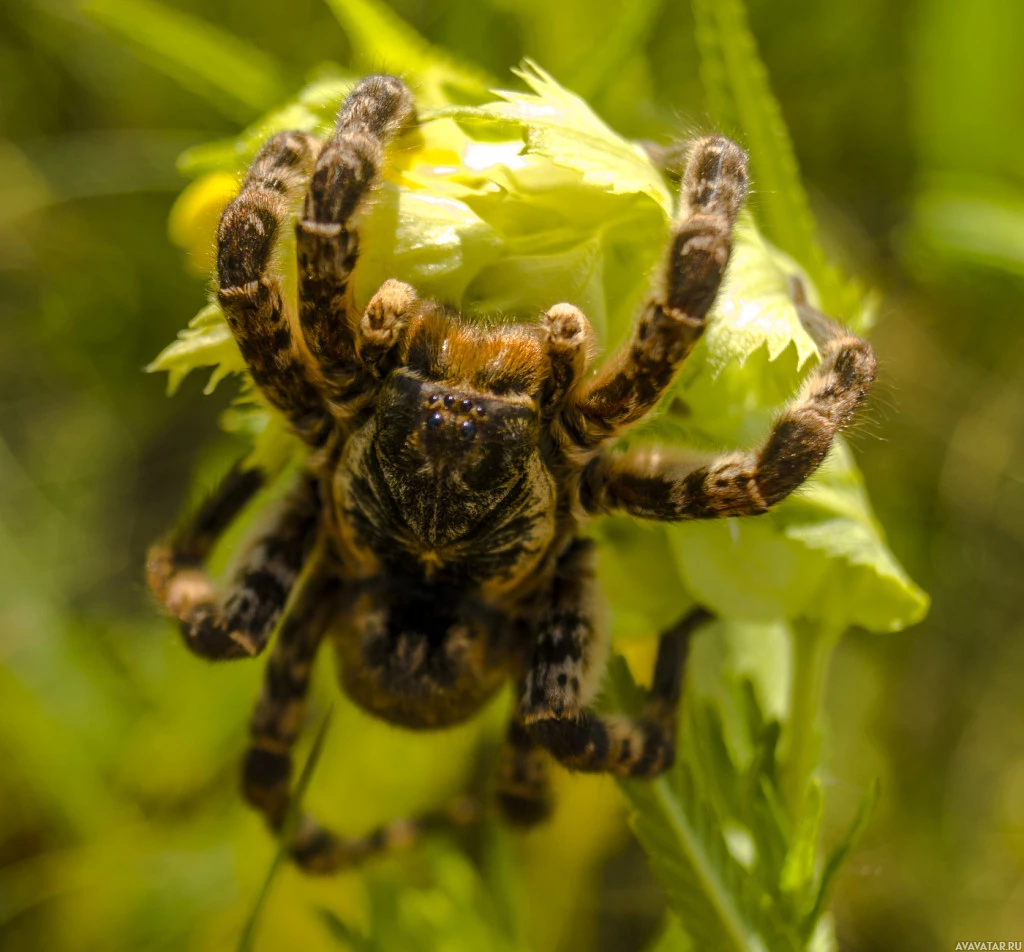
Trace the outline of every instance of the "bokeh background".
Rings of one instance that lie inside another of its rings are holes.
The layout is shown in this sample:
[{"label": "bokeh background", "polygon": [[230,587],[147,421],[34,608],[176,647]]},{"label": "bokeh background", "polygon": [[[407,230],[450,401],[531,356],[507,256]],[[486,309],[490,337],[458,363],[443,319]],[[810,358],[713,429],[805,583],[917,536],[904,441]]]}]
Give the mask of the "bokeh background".
[{"label": "bokeh background", "polygon": [[[259,668],[208,668],[184,653],[140,582],[144,549],[241,449],[216,427],[229,388],[205,398],[193,378],[169,401],[162,380],[141,370],[204,301],[205,287],[167,237],[167,215],[182,185],[174,161],[184,147],[236,133],[277,90],[284,99],[323,61],[364,65],[322,0],[176,0],[173,4],[265,51],[264,89],[221,102],[98,27],[95,9],[61,0],[5,0],[0,9],[0,947],[7,949],[230,949],[273,856],[273,844],[237,799],[236,762]],[[883,294],[874,341],[883,368],[881,389],[854,443],[894,551],[934,601],[926,622],[897,636],[849,633],[834,657],[828,688],[827,794],[830,812],[845,818],[875,777],[881,778],[881,804],[841,877],[834,907],[842,950],[939,950],[969,939],[1024,940],[1024,56],[1024,6],[1015,1],[749,0],[749,14],[831,255]],[[394,9],[426,37],[500,77],[527,54],[588,100],[615,129],[636,138],[707,129],[692,16],[685,2],[599,3],[590,0],[395,0]],[[513,891],[528,912],[526,941],[533,949],[640,949],[661,914],[661,895],[625,832],[616,789],[599,779],[562,779],[563,806],[551,827],[515,843],[497,831],[480,847],[485,865],[526,870]],[[479,724],[436,738],[410,738],[340,705],[310,800],[352,832],[451,795],[472,776]],[[460,854],[439,844],[417,861],[433,871],[393,909],[386,862],[373,877],[311,883],[285,870],[261,921],[260,948],[340,948],[316,907],[347,917],[405,918],[425,935],[443,919],[458,920],[469,947],[489,948],[485,918],[508,916]]]}]

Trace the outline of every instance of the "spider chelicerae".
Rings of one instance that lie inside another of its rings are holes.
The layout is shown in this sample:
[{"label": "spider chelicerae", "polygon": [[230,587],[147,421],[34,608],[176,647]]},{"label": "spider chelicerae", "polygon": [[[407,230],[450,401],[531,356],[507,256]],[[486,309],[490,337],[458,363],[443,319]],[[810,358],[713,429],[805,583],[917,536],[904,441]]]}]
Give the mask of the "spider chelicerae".
[{"label": "spider chelicerae", "polygon": [[[218,299],[256,385],[309,449],[295,485],[246,552],[235,577],[221,591],[202,567],[216,540],[262,485],[259,470],[236,467],[189,521],[149,551],[149,585],[181,627],[188,647],[209,660],[259,655],[279,628],[252,726],[242,779],[247,798],[278,831],[289,814],[291,751],[301,729],[311,666],[325,637],[334,645],[342,687],[357,704],[388,721],[411,728],[441,728],[470,718],[511,679],[514,706],[498,767],[497,802],[508,819],[527,825],[544,817],[549,807],[547,766],[551,757],[572,769],[650,778],[673,763],[682,676],[689,638],[707,613],[694,611],[661,635],[649,699],[637,718],[603,716],[592,705],[608,654],[607,636],[599,622],[594,543],[582,535],[590,517],[617,512],[658,521],[764,514],[812,475],[870,387],[876,368],[870,348],[795,295],[798,311],[822,358],[758,449],[698,461],[650,447],[615,452],[614,439],[651,412],[701,335],[731,255],[732,229],[748,188],[746,155],[722,136],[695,140],[687,149],[679,205],[663,265],[626,346],[591,375],[592,332],[586,316],[570,303],[554,304],[535,325],[481,326],[395,280],[386,281],[361,312],[355,304],[351,280],[359,250],[353,216],[378,177],[388,143],[416,119],[412,96],[400,80],[383,74],[359,81],[341,107],[334,135],[326,144],[302,132],[283,132],[266,141],[221,220],[218,239]],[[363,837],[341,838],[303,816],[291,845],[293,859],[310,872],[329,872],[359,862],[428,823],[404,820]],[[297,317],[271,264],[276,242],[302,201],[295,227],[298,274]]]}]

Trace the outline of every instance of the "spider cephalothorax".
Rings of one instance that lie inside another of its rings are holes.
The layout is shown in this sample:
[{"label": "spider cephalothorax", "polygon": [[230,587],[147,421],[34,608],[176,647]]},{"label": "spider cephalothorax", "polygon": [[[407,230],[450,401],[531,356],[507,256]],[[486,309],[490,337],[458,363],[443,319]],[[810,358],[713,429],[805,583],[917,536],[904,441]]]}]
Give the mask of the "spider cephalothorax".
[{"label": "spider cephalothorax", "polygon": [[[607,718],[591,707],[608,650],[597,607],[593,544],[581,535],[589,517],[617,511],[648,519],[676,520],[761,514],[807,480],[867,392],[876,370],[869,346],[799,300],[797,306],[822,359],[759,448],[698,462],[652,448],[613,453],[611,441],[652,409],[701,335],[730,257],[733,226],[747,190],[746,157],[735,143],[715,136],[691,143],[682,179],[680,205],[662,270],[623,350],[590,374],[592,336],[586,316],[571,304],[554,304],[535,325],[475,325],[398,281],[387,281],[360,312],[349,286],[359,249],[352,216],[378,175],[388,141],[415,119],[411,96],[399,79],[379,75],[359,82],[341,108],[335,134],[326,145],[302,133],[281,133],[265,143],[220,223],[218,298],[257,386],[310,449],[305,470],[222,593],[201,567],[216,539],[261,485],[258,472],[237,468],[188,524],[150,550],[149,582],[199,655],[216,659],[256,656],[280,628],[253,724],[244,777],[245,793],[277,830],[288,812],[291,749],[299,732],[312,661],[325,636],[335,645],[343,687],[356,702],[381,717],[411,727],[439,727],[471,717],[509,679],[516,701],[498,773],[498,801],[509,818],[527,823],[545,815],[548,755],[575,769],[646,777],[667,769],[674,756],[676,718],[688,638],[704,613],[693,612],[661,636],[650,700],[638,719]],[[311,871],[337,870],[389,845],[394,826],[362,839],[340,839],[306,818],[293,845],[294,858]],[[286,303],[282,281],[269,266],[278,236],[301,200],[295,228],[298,265],[298,308]]]}]

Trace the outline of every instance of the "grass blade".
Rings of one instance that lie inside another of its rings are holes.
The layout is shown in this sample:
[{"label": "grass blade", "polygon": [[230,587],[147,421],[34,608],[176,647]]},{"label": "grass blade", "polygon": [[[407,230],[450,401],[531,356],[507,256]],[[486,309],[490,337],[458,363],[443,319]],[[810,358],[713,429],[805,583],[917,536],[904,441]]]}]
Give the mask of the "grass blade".
[{"label": "grass blade", "polygon": [[207,22],[179,11],[168,8],[152,0],[84,0],[82,11],[96,23],[127,42],[139,57],[202,97],[230,118],[245,120],[275,104],[283,97],[278,68],[271,58],[253,46]]},{"label": "grass blade", "polygon": [[756,217],[772,243],[795,258],[805,269],[819,291],[825,310],[846,322],[856,318],[862,307],[861,290],[828,264],[817,238],[817,229],[801,179],[793,147],[779,104],[771,92],[766,67],[760,58],[742,0],[693,0],[697,41],[701,57],[701,73],[712,116],[724,131],[737,135],[750,152],[752,177],[756,200]]},{"label": "grass blade", "polygon": [[415,83],[419,101],[425,106],[439,106],[451,102],[477,102],[486,100],[488,91],[497,82],[482,69],[459,60],[432,45],[388,6],[377,0],[326,0],[329,6],[348,37],[359,61],[363,66],[376,70],[383,69],[408,75]]}]

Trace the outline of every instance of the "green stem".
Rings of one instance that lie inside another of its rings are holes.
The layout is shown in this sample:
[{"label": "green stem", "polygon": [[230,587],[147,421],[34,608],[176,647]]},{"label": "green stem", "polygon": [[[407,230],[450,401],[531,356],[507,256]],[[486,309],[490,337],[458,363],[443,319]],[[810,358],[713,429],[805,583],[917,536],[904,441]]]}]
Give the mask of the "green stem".
[{"label": "green stem", "polygon": [[784,750],[782,787],[790,817],[794,824],[801,815],[810,780],[817,766],[820,752],[822,703],[829,662],[841,632],[828,626],[804,621],[793,624],[793,676],[787,737]]}]

